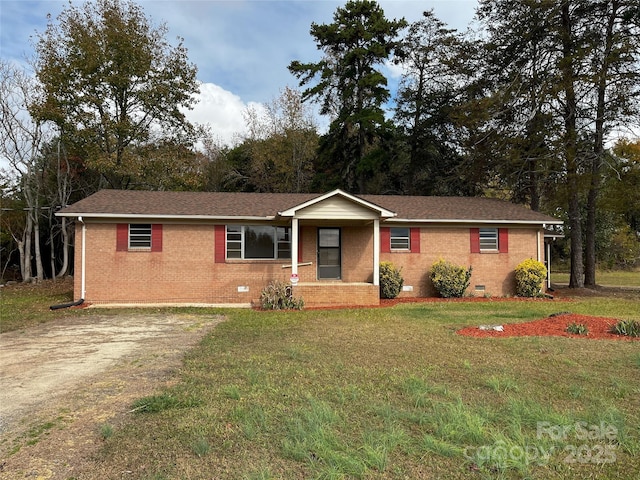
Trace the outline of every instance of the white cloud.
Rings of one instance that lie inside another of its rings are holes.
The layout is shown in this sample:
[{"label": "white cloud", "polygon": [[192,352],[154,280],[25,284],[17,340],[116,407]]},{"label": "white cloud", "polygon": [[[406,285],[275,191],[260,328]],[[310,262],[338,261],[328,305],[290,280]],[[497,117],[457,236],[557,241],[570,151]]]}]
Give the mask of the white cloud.
[{"label": "white cloud", "polygon": [[200,124],[209,125],[214,136],[230,147],[236,145],[246,133],[246,126],[243,114],[247,107],[254,103],[245,104],[238,95],[232,93],[213,83],[201,83],[200,92],[197,96],[197,103],[193,109],[185,112],[189,121]]}]

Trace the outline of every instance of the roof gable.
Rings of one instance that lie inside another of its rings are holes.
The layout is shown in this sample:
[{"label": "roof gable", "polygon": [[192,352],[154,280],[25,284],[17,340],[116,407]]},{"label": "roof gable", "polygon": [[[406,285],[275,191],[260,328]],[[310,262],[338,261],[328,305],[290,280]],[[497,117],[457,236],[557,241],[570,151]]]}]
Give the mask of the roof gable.
[{"label": "roof gable", "polygon": [[388,218],[395,216],[395,213],[358,197],[349,194],[338,189],[278,213],[284,217],[291,217],[325,219],[327,218],[336,219],[371,219],[383,217]]}]

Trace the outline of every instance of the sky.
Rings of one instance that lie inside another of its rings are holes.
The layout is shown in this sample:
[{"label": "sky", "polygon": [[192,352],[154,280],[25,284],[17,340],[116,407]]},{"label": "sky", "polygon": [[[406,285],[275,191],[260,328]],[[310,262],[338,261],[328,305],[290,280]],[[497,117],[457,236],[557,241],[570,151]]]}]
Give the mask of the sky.
[{"label": "sky", "polygon": [[[321,56],[309,32],[312,22],[323,24],[331,23],[336,8],[344,5],[345,1],[321,0],[137,0],[154,26],[165,22],[169,30],[167,39],[175,46],[177,37],[183,37],[190,61],[198,67],[198,80],[202,83],[197,106],[186,115],[193,122],[211,125],[212,132],[224,144],[231,146],[239,141],[245,129],[243,111],[250,106],[257,107],[276,98],[285,86],[298,87],[297,81],[286,68],[291,61],[313,62],[319,60]],[[24,63],[26,58],[33,56],[32,40],[36,33],[42,33],[46,29],[48,13],[54,20],[69,2],[65,0],[0,0],[0,55],[3,60]],[[450,27],[463,31],[473,21],[477,0],[380,0],[380,4],[387,18],[405,18],[408,22],[417,21],[425,10],[433,9],[436,16]],[[397,75],[397,71],[388,70],[384,73],[389,77]],[[74,0],[77,5],[83,2]]]}]

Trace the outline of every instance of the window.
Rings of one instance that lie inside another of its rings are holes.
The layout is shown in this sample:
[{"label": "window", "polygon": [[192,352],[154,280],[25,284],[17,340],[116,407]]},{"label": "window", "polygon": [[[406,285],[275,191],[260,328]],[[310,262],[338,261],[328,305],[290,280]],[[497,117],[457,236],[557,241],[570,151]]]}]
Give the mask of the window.
[{"label": "window", "polygon": [[390,229],[390,248],[393,250],[410,250],[410,228],[398,228],[394,227]]},{"label": "window", "polygon": [[479,228],[479,239],[480,251],[498,251],[498,228]]},{"label": "window", "polygon": [[117,224],[116,231],[116,251],[121,252],[131,251],[146,252],[162,252],[163,242],[163,224]]},{"label": "window", "polygon": [[152,244],[152,229],[151,224],[129,224],[129,249],[141,248],[150,249]]},{"label": "window", "polygon": [[256,225],[228,225],[226,228],[226,259],[291,259],[291,242],[290,227],[284,227],[262,226]]},{"label": "window", "polygon": [[421,250],[420,245],[421,227],[380,227],[380,243],[381,253],[420,253]]}]

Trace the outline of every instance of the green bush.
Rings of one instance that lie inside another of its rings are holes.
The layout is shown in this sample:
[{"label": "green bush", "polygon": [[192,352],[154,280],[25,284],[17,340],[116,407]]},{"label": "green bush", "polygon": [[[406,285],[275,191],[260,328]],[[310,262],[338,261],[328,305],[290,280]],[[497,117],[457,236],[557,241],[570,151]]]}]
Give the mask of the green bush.
[{"label": "green bush", "polygon": [[442,259],[432,265],[430,276],[432,283],[441,296],[445,298],[462,297],[470,282],[472,268],[471,265],[466,271],[464,267],[455,265]]},{"label": "green bush", "polygon": [[578,335],[588,335],[588,327],[583,324],[571,323],[567,326],[566,330],[568,333]]},{"label": "green bush", "polygon": [[610,331],[615,334],[620,335],[632,337],[640,337],[640,322],[635,320],[620,320],[612,327]]},{"label": "green bush", "polygon": [[516,292],[518,296],[525,297],[537,297],[542,295],[543,282],[544,282],[547,276],[547,270],[543,263],[532,259],[527,259],[520,263],[515,269],[516,283]]},{"label": "green bush", "polygon": [[400,272],[391,262],[380,262],[380,292],[381,298],[388,299],[392,299],[397,297],[401,291],[404,281]]},{"label": "green bush", "polygon": [[263,309],[268,310],[298,309],[299,310],[303,308],[304,302],[302,298],[296,299],[292,294],[291,287],[284,282],[278,280],[272,281],[261,291],[260,302]]}]

